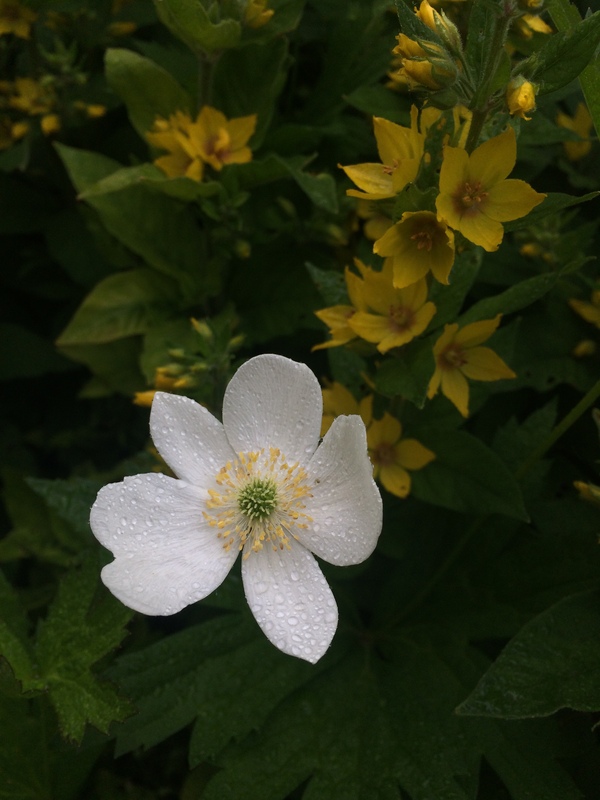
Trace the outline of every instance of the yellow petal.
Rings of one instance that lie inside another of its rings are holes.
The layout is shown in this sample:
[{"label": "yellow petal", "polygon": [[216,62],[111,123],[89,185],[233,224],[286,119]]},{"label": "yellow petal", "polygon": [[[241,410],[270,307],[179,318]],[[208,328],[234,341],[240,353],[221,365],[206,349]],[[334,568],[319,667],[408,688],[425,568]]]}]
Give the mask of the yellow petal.
[{"label": "yellow petal", "polygon": [[516,378],[516,375],[494,351],[486,347],[476,347],[466,351],[467,362],[460,368],[465,376],[471,379],[483,381],[494,381],[504,379]]},{"label": "yellow petal", "polygon": [[384,165],[391,166],[396,162],[400,162],[405,159],[413,158],[415,154],[411,146],[412,142],[412,133],[410,128],[406,128],[383,118],[377,117],[373,117],[374,134],[376,139],[379,154]]},{"label": "yellow petal", "polygon": [[[374,343],[378,343],[390,336],[390,317],[361,312],[357,312],[348,322],[349,327],[359,336],[369,342]],[[380,351],[385,353],[385,350]]]},{"label": "yellow petal", "polygon": [[469,175],[471,180],[480,182],[487,190],[508,176],[515,166],[517,153],[515,132],[511,127],[505,132],[488,140],[474,150],[469,159]]},{"label": "yellow petal", "polygon": [[255,131],[257,120],[257,115],[254,114],[243,117],[233,118],[226,123],[229,134],[231,138],[231,147],[234,151],[240,149],[245,146]]},{"label": "yellow petal", "polygon": [[446,324],[443,332],[434,345],[433,352],[436,357],[440,355],[451,343],[454,339],[455,335],[459,328],[458,323],[454,323],[450,324]]},{"label": "yellow petal", "polygon": [[410,493],[411,483],[411,479],[409,474],[404,468],[397,464],[381,466],[379,473],[379,480],[386,490],[397,497],[404,498]]},{"label": "yellow petal", "polygon": [[576,299],[570,299],[568,302],[569,306],[586,321],[600,327],[600,308],[590,303]]},{"label": "yellow petal", "polygon": [[353,182],[363,192],[357,192],[351,189],[347,191],[347,195],[362,198],[367,197],[372,200],[389,198],[395,196],[395,191],[392,184],[392,179],[391,175],[385,172],[383,166],[379,164],[366,163],[355,165],[345,166],[339,165]]},{"label": "yellow petal", "polygon": [[408,470],[418,470],[424,467],[436,458],[435,454],[415,439],[402,439],[396,446],[395,450],[398,463]]},{"label": "yellow petal", "polygon": [[432,399],[437,393],[439,389],[441,383],[442,371],[438,366],[436,369],[428,385],[427,394],[428,399]]},{"label": "yellow petal", "polygon": [[468,324],[461,328],[453,339],[464,348],[473,347],[482,343],[491,337],[500,324],[502,315],[498,314],[493,319],[487,320],[483,320]]},{"label": "yellow petal", "polygon": [[441,391],[456,407],[463,417],[468,417],[469,388],[468,383],[464,375],[456,368],[451,370],[443,370],[441,377]]},{"label": "yellow petal", "polygon": [[525,216],[545,199],[547,195],[536,192],[530,185],[523,181],[514,179],[503,181],[492,187],[489,191],[487,200],[485,204],[485,214],[492,219],[501,222],[511,221]]},{"label": "yellow petal", "polygon": [[488,252],[493,252],[497,250],[503,238],[504,230],[500,222],[494,220],[482,213],[478,209],[474,209],[472,214],[463,214],[458,225],[454,225],[449,220],[449,223],[463,234],[468,239],[475,244],[482,246]]},{"label": "yellow petal", "polygon": [[375,450],[380,444],[384,443],[393,445],[399,440],[402,431],[402,427],[399,421],[394,417],[386,412],[381,420],[373,420],[367,432],[367,442],[369,450]]},{"label": "yellow petal", "polygon": [[[452,195],[458,188],[462,184],[468,179],[469,157],[465,149],[448,146],[443,147],[443,159],[440,172],[439,187],[441,195]],[[439,209],[440,215],[447,219],[451,226],[455,227],[449,217]]]}]

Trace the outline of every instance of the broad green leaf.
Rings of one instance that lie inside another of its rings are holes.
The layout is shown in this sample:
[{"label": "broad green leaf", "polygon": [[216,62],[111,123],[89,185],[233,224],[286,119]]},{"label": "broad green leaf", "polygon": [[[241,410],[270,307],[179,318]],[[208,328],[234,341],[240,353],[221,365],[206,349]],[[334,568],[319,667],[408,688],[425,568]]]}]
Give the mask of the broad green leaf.
[{"label": "broad green leaf", "polygon": [[217,21],[212,21],[201,0],[154,0],[155,8],[160,19],[171,31],[178,38],[197,54],[211,54],[237,45],[241,36],[241,25],[236,19],[228,18]]},{"label": "broad green leaf", "polygon": [[437,328],[447,323],[455,322],[463,305],[465,298],[476,280],[481,264],[482,258],[481,249],[474,249],[463,253],[457,256],[450,275],[450,286],[445,286],[433,280],[428,297],[436,306],[436,314],[432,322],[432,328]]},{"label": "broad green leaf", "polygon": [[116,48],[106,50],[105,62],[107,83],[125,103],[131,123],[142,139],[151,128],[157,116],[167,118],[178,110],[190,113],[192,109],[191,99],[174,78],[164,69],[149,59],[131,50]]},{"label": "broad green leaf", "polygon": [[298,163],[298,159],[293,158],[291,159],[280,159],[281,162],[291,176],[314,204],[317,207],[332,213],[336,213],[338,209],[338,204],[336,186],[334,179],[329,173],[322,173],[312,174],[302,169]]},{"label": "broad green leaf", "polygon": [[63,521],[67,523],[78,533],[90,542],[89,514],[91,506],[95,499],[97,493],[103,484],[99,481],[83,478],[72,478],[68,480],[50,480],[38,478],[27,478],[27,484]]},{"label": "broad green leaf", "polygon": [[548,293],[555,285],[558,277],[557,273],[552,272],[533,277],[514,285],[500,294],[487,298],[476,303],[464,314],[460,318],[461,325],[481,320],[492,319],[498,314],[509,314],[520,310],[530,305]]},{"label": "broad green leaf", "polygon": [[191,763],[195,764],[218,753],[233,737],[247,736],[269,713],[282,698],[310,676],[312,668],[304,662],[284,656],[265,639],[248,615],[242,618],[237,614],[227,614],[167,637],[143,650],[121,657],[108,674],[135,702],[139,712],[120,727],[117,733],[117,753],[122,754],[142,745],[148,747],[163,740],[196,719],[190,753]]},{"label": "broad green leaf", "polygon": [[159,169],[152,164],[142,164],[131,167],[125,167],[118,170],[92,185],[79,194],[79,199],[86,199],[96,196],[109,194],[135,186],[143,186],[184,201],[193,201],[203,197],[208,197],[220,192],[220,185],[217,181],[200,182],[184,177],[169,178]]},{"label": "broad green leaf", "polygon": [[[146,264],[174,279],[179,283],[188,302],[196,304],[204,295],[215,292],[221,280],[216,270],[209,270],[206,264],[199,262],[199,253],[203,252],[204,239],[192,210],[172,199],[140,186],[134,186],[111,195],[89,197],[88,201],[98,212],[107,230],[117,239],[145,260]],[[57,149],[78,192],[81,193],[97,182],[120,169],[122,165],[96,153],[76,149],[57,144]]]},{"label": "broad green leaf", "polygon": [[104,589],[98,594],[99,566],[98,559],[90,559],[81,570],[71,572],[62,579],[55,599],[49,609],[47,617],[39,623],[36,640],[36,654],[39,667],[39,677],[46,685],[50,699],[56,710],[62,732],[66,738],[81,741],[86,723],[90,723],[105,733],[112,721],[125,719],[133,710],[127,701],[120,697],[108,683],[99,681],[91,670],[95,663],[118,646],[126,634],[124,627],[133,613]]},{"label": "broad green leaf", "polygon": [[191,353],[196,347],[198,337],[190,323],[189,317],[180,319],[172,320],[153,325],[146,334],[144,339],[140,365],[149,385],[152,384],[157,368],[172,361],[168,351],[177,348],[182,348]]},{"label": "broad green leaf", "polygon": [[481,679],[473,692],[457,709],[462,715],[509,718],[521,718],[551,715],[562,707],[585,711],[599,711],[600,705],[600,592],[595,590],[566,598],[533,619],[512,639]]},{"label": "broad green leaf", "polygon": [[[98,345],[69,345],[62,348],[68,357],[87,366],[95,377],[96,383],[94,390],[89,396],[94,397],[101,397],[115,392],[132,397],[134,393],[144,388],[146,384],[139,365],[142,344],[139,337],[130,337]],[[81,393],[86,397],[86,389]]]},{"label": "broad green leaf", "polygon": [[579,76],[592,58],[600,40],[600,10],[570,28],[553,34],[537,52],[518,64],[516,73],[539,85],[538,94],[544,94],[555,91],[565,86]]},{"label": "broad green leaf", "polygon": [[163,321],[173,307],[177,308],[179,300],[174,282],[150,269],[139,269],[111,275],[100,282],[85,299],[57,341],[58,346],[100,344],[144,333],[155,324]]},{"label": "broad green leaf", "polygon": [[344,275],[338,271],[322,269],[307,262],[306,267],[324,303],[329,306],[349,303]]},{"label": "broad green leaf", "polygon": [[424,405],[429,382],[435,370],[435,362],[431,345],[431,341],[428,339],[409,343],[401,349],[396,358],[389,358],[383,361],[376,374],[375,382],[377,391],[388,397],[399,397],[409,400],[421,409]]},{"label": "broad green leaf", "polygon": [[254,151],[262,143],[275,111],[276,101],[285,83],[288,58],[288,46],[286,37],[279,37],[264,44],[251,44],[243,48],[224,53],[216,65],[212,90],[215,103],[228,118],[235,118],[253,114],[257,114],[257,126],[249,144]]},{"label": "broad green leaf", "polygon": [[424,426],[419,430],[418,439],[436,454],[436,459],[421,470],[412,473],[412,493],[420,500],[464,513],[487,514],[499,513],[522,520],[528,520],[520,489],[513,475],[502,460],[479,439],[463,431],[436,430]]}]

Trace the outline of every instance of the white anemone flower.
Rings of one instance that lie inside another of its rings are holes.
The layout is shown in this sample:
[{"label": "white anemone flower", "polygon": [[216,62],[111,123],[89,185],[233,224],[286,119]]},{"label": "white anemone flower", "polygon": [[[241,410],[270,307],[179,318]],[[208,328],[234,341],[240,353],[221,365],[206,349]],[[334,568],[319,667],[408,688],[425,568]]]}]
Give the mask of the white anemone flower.
[{"label": "white anemone flower", "polygon": [[155,473],[134,476],[102,488],[92,508],[90,522],[95,536],[116,558],[102,569],[102,580],[112,593],[128,607],[148,615],[170,615],[207,596],[221,584],[242,551],[242,580],[249,607],[267,638],[283,652],[316,663],[329,647],[339,620],[334,597],[313,554],[336,566],[362,563],[375,548],[382,526],[382,505],[367,452],[365,428],[360,416],[338,416],[319,445],[322,410],[321,386],[309,367],[281,356],[269,354],[252,358],[239,368],[226,389],[223,404],[223,423],[190,398],[156,392],[149,423],[155,446],[178,479]]}]

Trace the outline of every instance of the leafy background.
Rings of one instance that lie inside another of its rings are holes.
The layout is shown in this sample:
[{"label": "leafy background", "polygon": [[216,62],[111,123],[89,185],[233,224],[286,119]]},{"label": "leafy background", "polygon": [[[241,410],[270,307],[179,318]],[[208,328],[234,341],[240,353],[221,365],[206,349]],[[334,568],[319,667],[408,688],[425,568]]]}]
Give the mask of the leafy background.
[{"label": "leafy background", "polygon": [[[172,19],[142,0],[124,4],[51,1],[29,5],[67,20],[57,34],[39,24],[35,49],[3,36],[0,56],[7,73],[47,72],[62,79],[62,126],[52,139],[35,132],[0,153],[2,261],[0,387],[4,538],[0,539],[0,797],[9,799],[205,798],[209,800],[567,800],[600,796],[600,766],[596,726],[600,700],[600,508],[579,499],[572,481],[597,482],[598,436],[590,411],[598,377],[598,354],[576,359],[572,351],[581,340],[598,341],[598,331],[568,308],[570,297],[587,298],[596,281],[598,150],[578,165],[566,160],[562,146],[571,134],[555,125],[557,109],[573,111],[583,89],[592,117],[600,115],[600,71],[591,46],[576,51],[556,34],[553,57],[532,62],[547,86],[531,122],[522,122],[517,175],[554,196],[545,216],[530,215],[494,255],[468,251],[459,256],[456,282],[437,298],[439,322],[506,316],[493,346],[518,374],[509,385],[472,387],[472,416],[466,423],[441,396],[421,408],[433,360],[420,341],[388,361],[351,350],[310,351],[325,335],[313,311],[339,301],[342,269],[354,255],[369,254],[339,164],[376,160],[371,115],[406,122],[411,100],[384,87],[399,20],[386,1],[273,0],[274,20],[254,32],[199,16],[198,29],[180,31],[173,20],[193,3],[170,0]],[[368,564],[343,570],[324,567],[340,605],[341,621],[333,646],[315,667],[283,655],[264,639],[247,610],[237,569],[214,595],[170,619],[141,618],[110,596],[97,577],[109,557],[90,535],[88,510],[102,484],[158,466],[148,444],[148,410],[132,404],[133,393],[146,390],[173,348],[200,348],[188,317],[211,320],[214,342],[203,355],[217,371],[213,402],[235,363],[260,352],[276,352],[307,362],[318,375],[358,388],[368,365],[382,403],[402,395],[404,427],[437,454],[435,462],[413,476],[413,492],[404,501],[385,494],[384,534]],[[230,117],[258,112],[253,159],[201,183],[166,178],[154,165],[143,137],[156,116],[197,104],[198,43],[224,50],[212,77],[213,101]],[[578,22],[574,5],[554,0],[548,4],[554,27],[566,31]],[[85,120],[70,113],[76,97],[106,105],[105,116]],[[533,261],[522,254],[518,243],[540,236],[550,257]],[[586,406],[559,439],[553,432],[584,397]],[[114,20],[136,23],[125,37],[109,33]],[[493,12],[484,0],[473,0],[473,21]],[[539,35],[523,46],[530,57],[544,47]]]}]

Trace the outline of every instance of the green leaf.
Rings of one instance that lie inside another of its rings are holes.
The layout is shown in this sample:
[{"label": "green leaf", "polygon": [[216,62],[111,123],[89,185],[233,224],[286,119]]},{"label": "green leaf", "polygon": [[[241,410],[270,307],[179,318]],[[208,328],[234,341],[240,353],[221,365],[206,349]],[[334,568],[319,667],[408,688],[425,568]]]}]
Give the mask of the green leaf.
[{"label": "green leaf", "polygon": [[396,358],[384,360],[377,372],[375,382],[377,391],[388,397],[399,397],[409,400],[420,408],[424,407],[429,382],[435,370],[435,362],[430,340],[414,341],[403,347]]},{"label": "green leaf", "polygon": [[441,45],[442,43],[438,35],[423,22],[421,20],[412,9],[410,5],[403,0],[395,0],[395,5],[402,32],[410,38],[417,41],[422,40],[433,42]]},{"label": "green leaf", "polygon": [[276,101],[284,85],[288,63],[288,45],[286,37],[281,37],[264,44],[251,44],[243,48],[224,53],[215,67],[213,93],[218,108],[229,118],[241,117],[253,114],[257,114],[257,124],[255,132],[250,141],[250,147],[254,150],[260,146],[270,125],[276,106]]},{"label": "green leaf", "polygon": [[[178,281],[189,303],[197,304],[202,297],[215,292],[221,280],[218,272],[199,260],[199,254],[204,251],[204,239],[192,210],[174,200],[140,186],[133,186],[110,195],[93,196],[88,199],[89,204],[97,210],[107,230],[117,239],[144,259],[147,265]],[[120,169],[122,165],[97,153],[80,150],[57,144],[57,149],[79,194],[90,187]]]},{"label": "green leaf", "polygon": [[[28,636],[28,622],[26,614],[20,603],[18,596],[2,573],[0,571],[0,657],[7,661],[15,678],[20,682],[27,683],[30,687],[34,673],[34,660],[33,651]],[[1,689],[4,682],[0,682]]]},{"label": "green leaf", "polygon": [[0,350],[0,380],[35,377],[52,373],[60,373],[72,369],[72,365],[59,354],[52,343],[22,325],[3,321],[0,325],[0,339],[7,344]]},{"label": "green leaf", "polygon": [[130,167],[121,168],[89,187],[79,194],[79,199],[88,199],[95,196],[105,195],[135,186],[142,186],[152,190],[158,191],[175,198],[188,202],[212,196],[220,191],[220,185],[217,181],[198,182],[186,177],[169,178],[159,169],[152,164],[147,163]]},{"label": "green leaf", "polygon": [[491,319],[498,314],[509,314],[520,310],[530,305],[548,293],[555,285],[558,277],[558,273],[548,273],[535,276],[519,283],[499,294],[480,301],[471,306],[467,312],[460,317],[460,324],[462,325],[476,321]]},{"label": "green leaf", "polygon": [[108,673],[136,703],[139,712],[120,727],[117,733],[117,753],[122,754],[141,746],[149,747],[163,740],[196,719],[190,751],[191,763],[195,764],[218,753],[233,737],[246,736],[268,716],[270,710],[286,695],[309,677],[312,668],[304,662],[284,656],[265,639],[248,615],[227,614],[167,637],[144,649],[122,657]]},{"label": "green leaf", "polygon": [[566,208],[590,201],[596,198],[600,195],[600,191],[595,191],[579,196],[573,196],[561,193],[549,192],[543,202],[532,210],[527,216],[521,219],[503,224],[506,231],[511,231],[535,225],[548,216],[554,215],[558,212]]},{"label": "green leaf", "polygon": [[436,312],[431,328],[438,328],[447,323],[456,321],[466,297],[475,282],[481,266],[482,254],[480,249],[474,249],[463,253],[457,256],[450,275],[450,285],[446,286],[435,281],[432,282],[428,299],[436,305]]},{"label": "green leaf", "polygon": [[111,275],[100,282],[85,299],[57,341],[58,346],[89,344],[99,344],[144,333],[155,324],[165,319],[169,314],[170,309],[178,305],[176,286],[173,281],[149,269],[139,269]]},{"label": "green leaf", "polygon": [[82,478],[72,478],[68,480],[51,480],[36,478],[27,478],[27,485],[65,522],[89,542],[89,517],[90,509],[98,492],[103,485],[100,481]]},{"label": "green leaf", "polygon": [[418,439],[436,454],[436,459],[424,469],[412,473],[412,493],[420,500],[464,513],[487,514],[498,513],[526,521],[528,517],[518,483],[503,461],[479,439],[463,431],[434,430],[428,425],[418,431]]},{"label": "green leaf", "polygon": [[173,34],[197,54],[211,54],[237,45],[241,36],[241,24],[236,20],[228,18],[215,22],[211,21],[209,15],[202,4],[201,0],[154,0],[155,7],[160,20],[170,29]]},{"label": "green leaf", "polygon": [[549,37],[540,49],[528,58],[520,62],[515,73],[541,86],[537,93],[541,95],[558,90],[577,78],[591,60],[600,41],[600,10],[566,30],[560,31]]},{"label": "green leaf", "polygon": [[45,681],[50,699],[56,710],[63,736],[81,742],[86,723],[90,723],[106,733],[112,721],[124,719],[131,714],[132,708],[107,682],[99,682],[91,670],[94,664],[118,646],[126,634],[124,627],[133,613],[104,589],[98,596],[99,562],[91,558],[82,569],[68,573],[60,583],[57,595],[50,608],[46,619],[39,623],[36,640],[36,650],[40,680]]},{"label": "green leaf", "polygon": [[167,71],[149,59],[131,50],[117,48],[108,49],[105,56],[106,78],[109,85],[113,90],[125,102],[131,123],[142,139],[151,128],[157,116],[166,118],[178,110],[192,112],[192,103],[190,97]]},{"label": "green leaf", "polygon": [[512,639],[481,679],[472,693],[458,708],[458,713],[470,716],[521,718],[550,715],[562,708],[570,708],[582,711],[600,711],[600,640],[597,633],[600,628],[600,591],[595,590],[566,598],[533,619]]},{"label": "green leaf", "polygon": [[311,278],[323,301],[327,306],[331,306],[341,304],[349,304],[349,302],[344,275],[338,271],[322,269],[307,262],[306,267]]}]

